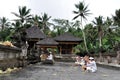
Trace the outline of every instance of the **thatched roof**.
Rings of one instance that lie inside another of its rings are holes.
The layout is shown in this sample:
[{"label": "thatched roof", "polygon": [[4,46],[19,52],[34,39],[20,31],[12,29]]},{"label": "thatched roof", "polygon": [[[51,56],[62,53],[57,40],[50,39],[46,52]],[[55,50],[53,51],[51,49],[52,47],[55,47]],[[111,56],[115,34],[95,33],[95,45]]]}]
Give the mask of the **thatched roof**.
[{"label": "thatched roof", "polygon": [[45,34],[40,31],[39,27],[35,26],[33,26],[29,28],[26,30],[27,35],[25,36],[28,38],[32,38],[43,39],[47,36]]},{"label": "thatched roof", "polygon": [[58,41],[57,43],[53,38],[46,38],[42,40],[41,40],[36,43],[38,45],[58,45]]},{"label": "thatched roof", "polygon": [[65,33],[61,35],[54,38],[56,41],[61,41],[74,42],[78,42],[82,41],[80,38],[76,37],[69,33]]}]

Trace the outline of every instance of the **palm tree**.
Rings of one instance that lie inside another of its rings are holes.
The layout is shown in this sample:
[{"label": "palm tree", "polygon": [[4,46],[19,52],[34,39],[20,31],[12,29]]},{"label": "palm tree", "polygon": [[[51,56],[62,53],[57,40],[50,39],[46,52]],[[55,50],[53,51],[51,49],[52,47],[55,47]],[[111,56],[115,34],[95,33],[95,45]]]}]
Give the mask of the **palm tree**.
[{"label": "palm tree", "polygon": [[100,57],[100,61],[102,61],[102,53],[101,52],[103,48],[102,47],[102,38],[104,34],[103,27],[104,24],[103,17],[102,16],[96,17],[95,16],[95,21],[92,22],[97,26],[98,32],[99,45],[99,49],[100,51],[99,55]]},{"label": "palm tree", "polygon": [[120,28],[120,9],[119,9],[115,11],[115,16],[113,16],[114,23],[118,25]]},{"label": "palm tree", "polygon": [[20,7],[19,8],[19,13],[12,12],[12,14],[13,14],[17,17],[19,18],[14,21],[20,21],[21,23],[22,24],[27,23],[31,18],[31,14],[30,13],[31,9],[27,9],[27,7],[26,6]]},{"label": "palm tree", "polygon": [[95,16],[95,21],[92,22],[97,26],[98,32],[99,44],[100,49],[102,46],[102,37],[104,33],[103,32],[103,24],[104,26],[103,17],[102,16],[96,17]]},{"label": "palm tree", "polygon": [[48,22],[50,20],[51,16],[49,16],[45,13],[40,17],[41,27],[41,28],[45,34],[47,31],[48,29],[49,31],[49,27],[51,24],[52,23]]},{"label": "palm tree", "polygon": [[[113,16],[114,24],[118,26],[117,28],[116,26],[116,34],[118,37],[119,39],[120,35],[119,37],[120,31],[120,9],[119,9],[115,11],[115,16]],[[120,43],[119,41],[118,43]]]},{"label": "palm tree", "polygon": [[120,35],[119,37],[120,31],[120,9],[119,9],[115,11],[115,16],[113,16],[114,24],[119,26],[116,28],[116,34],[117,32],[116,36],[117,35],[116,39],[116,43],[115,46],[117,49],[116,48],[117,54],[117,62],[120,64],[119,58],[120,59],[119,53],[120,49]]},{"label": "palm tree", "polygon": [[84,2],[80,2],[77,4],[75,4],[75,6],[77,10],[78,11],[73,11],[74,15],[75,14],[77,15],[72,19],[74,20],[78,18],[79,16],[80,18],[81,24],[83,36],[84,40],[84,44],[87,52],[88,52],[88,48],[87,47],[85,34],[83,24],[82,25],[83,21],[82,23],[83,20],[87,20],[86,16],[87,16],[92,13],[89,13],[90,9],[89,11],[88,6],[86,6]]},{"label": "palm tree", "polygon": [[36,25],[36,26],[40,27],[40,21],[41,23],[40,18],[40,16],[36,15],[34,16],[32,16],[31,23],[32,24]]},{"label": "palm tree", "polygon": [[97,28],[95,28],[92,24],[89,24],[85,25],[85,27],[84,32],[85,30],[87,40],[85,41],[89,44],[86,44],[89,46],[87,46],[89,50],[90,53],[96,52],[97,51],[96,47],[97,49],[96,45],[97,41],[96,43],[97,33]]},{"label": "palm tree", "polygon": [[1,18],[0,19],[0,23],[1,31],[2,31],[6,28],[4,27],[9,27],[10,25],[10,23],[7,18],[3,17]]}]

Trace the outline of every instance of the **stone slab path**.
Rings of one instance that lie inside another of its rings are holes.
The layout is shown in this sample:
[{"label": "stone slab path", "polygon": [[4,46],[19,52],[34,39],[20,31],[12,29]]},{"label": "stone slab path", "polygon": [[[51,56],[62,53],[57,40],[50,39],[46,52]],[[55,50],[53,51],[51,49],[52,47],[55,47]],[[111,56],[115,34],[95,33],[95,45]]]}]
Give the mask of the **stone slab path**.
[{"label": "stone slab path", "polygon": [[16,72],[14,72],[10,74],[4,74],[0,75],[0,80],[120,80],[120,71],[116,70],[109,69],[98,67],[98,71],[95,73],[85,72],[81,71],[81,70],[80,66],[73,66],[73,63],[65,63],[61,62],[57,62],[53,65],[42,65],[39,63],[33,65],[29,65],[29,66],[20,70]]}]

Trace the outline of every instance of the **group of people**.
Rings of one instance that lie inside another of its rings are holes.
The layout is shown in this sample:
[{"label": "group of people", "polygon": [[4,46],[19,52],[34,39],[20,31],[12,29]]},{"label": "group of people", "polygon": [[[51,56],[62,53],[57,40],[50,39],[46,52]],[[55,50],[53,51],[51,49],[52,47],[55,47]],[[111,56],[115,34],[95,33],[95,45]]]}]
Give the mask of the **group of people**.
[{"label": "group of people", "polygon": [[94,58],[89,56],[90,55],[86,55],[83,57],[77,56],[76,59],[75,65],[77,65],[81,66],[82,70],[85,71],[92,72],[96,72],[97,70],[96,62],[95,62]]},{"label": "group of people", "polygon": [[50,52],[46,54],[45,53],[40,55],[41,61],[46,64],[53,64],[54,63],[53,54]]}]

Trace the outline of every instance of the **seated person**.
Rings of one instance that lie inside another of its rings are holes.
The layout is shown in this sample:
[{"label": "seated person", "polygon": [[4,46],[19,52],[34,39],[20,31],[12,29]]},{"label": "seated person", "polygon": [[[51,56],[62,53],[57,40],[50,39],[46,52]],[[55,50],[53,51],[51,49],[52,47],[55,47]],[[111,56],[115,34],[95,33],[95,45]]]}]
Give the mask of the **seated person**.
[{"label": "seated person", "polygon": [[83,57],[77,56],[76,59],[75,65],[76,64],[77,65],[81,65],[79,66],[84,65],[85,61],[84,63]]},{"label": "seated person", "polygon": [[97,70],[96,62],[95,62],[93,57],[90,57],[89,60],[90,60],[88,64],[87,65],[87,70],[92,72],[96,72]]},{"label": "seated person", "polygon": [[47,54],[42,54],[40,55],[41,61],[45,61],[47,57]]},{"label": "seated person", "polygon": [[45,61],[43,61],[43,64],[54,64],[54,61],[52,53],[49,53]]},{"label": "seated person", "polygon": [[80,64],[80,56],[78,56],[77,55],[75,64],[78,65]]},{"label": "seated person", "polygon": [[53,56],[52,53],[49,53],[47,59],[48,60],[53,60]]},{"label": "seated person", "polygon": [[87,60],[87,58],[85,59],[86,63],[87,64],[82,67],[85,71],[86,70],[92,72],[96,72],[97,70],[96,62],[95,62],[93,57],[89,57]]}]

